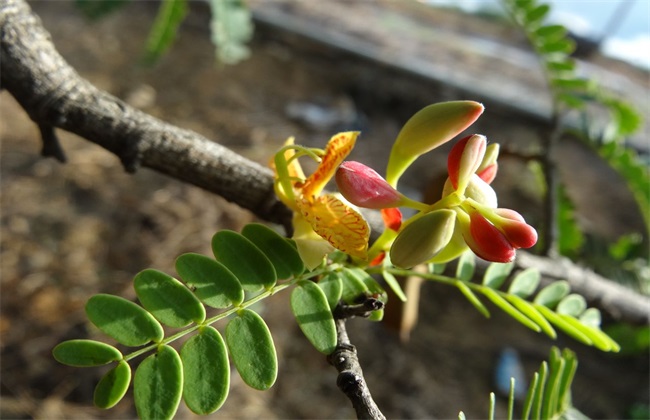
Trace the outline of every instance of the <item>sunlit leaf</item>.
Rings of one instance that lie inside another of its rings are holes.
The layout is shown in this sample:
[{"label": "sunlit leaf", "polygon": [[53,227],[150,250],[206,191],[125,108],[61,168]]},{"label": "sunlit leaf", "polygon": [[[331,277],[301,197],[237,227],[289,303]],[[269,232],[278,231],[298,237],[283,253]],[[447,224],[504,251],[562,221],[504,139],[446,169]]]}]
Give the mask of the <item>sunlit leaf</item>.
[{"label": "sunlit leaf", "polygon": [[312,281],[300,281],[292,292],[290,301],[292,311],[301,329],[307,338],[318,351],[327,355],[333,352],[336,347],[337,341],[337,335],[336,328],[330,307],[326,297],[322,289]]},{"label": "sunlit leaf", "polygon": [[270,331],[261,317],[251,310],[245,309],[238,312],[236,317],[229,322],[226,328],[225,339],[233,362],[244,382],[254,389],[265,390],[273,385],[277,377],[278,365],[276,352]]},{"label": "sunlit leaf", "polygon": [[151,64],[158,60],[160,56],[167,51],[175,39],[178,28],[186,16],[187,10],[186,0],[163,0],[160,4],[158,13],[149,34],[146,44],[145,62]]},{"label": "sunlit leaf", "polygon": [[567,38],[564,38],[559,40],[552,42],[545,43],[538,47],[540,52],[544,54],[552,54],[556,53],[567,54],[571,54],[575,49],[575,42]]},{"label": "sunlit leaf", "polygon": [[546,383],[548,376],[548,367],[547,362],[543,361],[538,372],[539,374],[539,379],[537,388],[535,393],[535,397],[532,402],[531,412],[534,419],[541,419],[541,414],[544,398],[544,392]]},{"label": "sunlit leaf", "polygon": [[552,61],[546,61],[546,65],[549,70],[555,72],[561,72],[570,73],[576,70],[576,64],[574,60],[569,57],[564,57],[560,60]]},{"label": "sunlit leaf", "polygon": [[537,24],[543,20],[548,14],[550,10],[550,6],[546,4],[541,4],[528,10],[525,17],[526,23],[531,26]]},{"label": "sunlit leaf", "polygon": [[181,399],[183,384],[183,375],[181,359],[177,352],[171,346],[165,345],[159,348],[158,352],[149,356],[140,363],[134,375],[134,400],[139,419],[172,419],[178,408]]},{"label": "sunlit leaf", "polygon": [[600,329],[591,327],[583,324],[577,319],[570,315],[561,314],[560,316],[566,323],[570,325],[576,330],[585,335],[590,340],[592,345],[603,351],[610,351],[617,352],[620,350],[620,346],[612,339]]},{"label": "sunlit leaf", "polygon": [[52,351],[54,358],[60,363],[76,367],[83,367],[98,366],[121,360],[123,357],[119,350],[114,347],[104,343],[92,340],[82,339],[64,341],[57,345]]},{"label": "sunlit leaf", "polygon": [[585,310],[587,306],[585,299],[581,295],[575,294],[570,294],[561,300],[556,308],[556,312],[559,314],[569,315],[575,317],[580,316]]},{"label": "sunlit leaf", "polygon": [[600,328],[601,322],[601,315],[600,311],[596,308],[589,308],[583,312],[579,317],[579,321],[583,324],[590,327],[596,328]]},{"label": "sunlit leaf", "polygon": [[556,41],[563,38],[567,35],[568,31],[564,26],[560,25],[546,25],[538,28],[534,30],[534,34],[539,38],[542,38],[544,42],[549,42]]},{"label": "sunlit leaf", "polygon": [[88,319],[104,333],[127,346],[138,346],[143,345],[151,341],[158,342],[164,338],[164,331],[156,319],[148,312],[138,305],[120,297],[106,294],[98,294],[89,299],[85,308]]},{"label": "sunlit leaf", "polygon": [[506,300],[494,290],[486,287],[481,287],[481,292],[497,306],[513,318],[534,331],[538,332],[541,331],[541,327],[520,312]]},{"label": "sunlit leaf", "polygon": [[540,385],[540,376],[538,372],[535,372],[531,381],[528,392],[524,401],[522,412],[522,420],[528,420],[532,411],[533,402],[536,400],[539,391]]},{"label": "sunlit leaf", "polygon": [[229,269],[237,278],[241,284],[244,290],[253,292],[271,288],[276,283],[276,272],[270,260],[265,256],[263,252],[248,239],[236,232],[228,230],[221,230],[214,235],[212,239],[212,249],[216,259]]},{"label": "sunlit leaf", "polygon": [[343,276],[342,281],[343,289],[342,294],[342,298],[346,303],[350,304],[355,302],[360,296],[365,295],[368,290],[367,286],[365,284],[354,272],[347,268],[345,268],[340,272]]},{"label": "sunlit leaf", "polygon": [[553,339],[557,338],[556,337],[556,332],[549,323],[543,316],[534,306],[533,304],[513,294],[506,295],[506,299],[516,307],[520,311],[534,322],[539,325],[543,332]]},{"label": "sunlit leaf", "polygon": [[119,403],[126,393],[130,384],[131,378],[131,369],[128,363],[122,360],[112,369],[104,375],[95,388],[94,395],[94,405],[103,409],[109,409]]},{"label": "sunlit leaf", "polygon": [[212,327],[207,326],[200,329],[199,333],[188,340],[181,349],[180,355],[182,362],[184,376],[183,399],[190,410],[199,415],[206,415],[219,409],[225,401],[228,395],[230,382],[230,369],[226,345],[218,331]]},{"label": "sunlit leaf", "polygon": [[487,318],[489,318],[490,314],[488,310],[482,303],[470,288],[462,281],[457,280],[454,283],[463,294],[474,307],[482,314]]},{"label": "sunlit leaf", "polygon": [[569,283],[565,281],[556,281],[545,287],[537,294],[534,300],[534,303],[545,306],[550,308],[554,308],[559,302],[562,299],[569,293],[570,289]]},{"label": "sunlit leaf", "polygon": [[134,288],[142,306],[162,323],[171,327],[185,327],[193,322],[200,323],[205,320],[206,313],[204,307],[195,295],[180,282],[172,277],[158,270],[146,269],[137,274],[134,280]]},{"label": "sunlit leaf", "polygon": [[562,316],[557,314],[547,307],[539,304],[534,306],[544,317],[558,328],[575,339],[583,343],[588,345],[592,345],[593,341],[586,335],[582,332],[580,328],[576,328]]},{"label": "sunlit leaf", "polygon": [[241,232],[241,234],[255,244],[269,259],[272,263],[276,271],[278,279],[285,279],[302,274],[305,269],[304,264],[296,248],[286,239],[268,227],[261,224],[254,223],[245,225]]},{"label": "sunlit leaf", "polygon": [[488,267],[485,273],[482,281],[483,285],[495,289],[499,289],[505,281],[511,272],[514,266],[514,263],[491,263]]},{"label": "sunlit leaf", "polygon": [[529,268],[522,271],[515,276],[508,290],[508,293],[515,295],[521,298],[526,298],[534,293],[538,286],[541,279],[539,270],[535,268]]}]

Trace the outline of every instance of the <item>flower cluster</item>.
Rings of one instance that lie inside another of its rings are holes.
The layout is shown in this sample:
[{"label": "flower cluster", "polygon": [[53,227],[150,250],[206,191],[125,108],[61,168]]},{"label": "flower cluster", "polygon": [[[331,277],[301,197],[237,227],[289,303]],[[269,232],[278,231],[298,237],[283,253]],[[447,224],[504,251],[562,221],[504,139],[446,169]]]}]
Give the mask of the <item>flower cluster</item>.
[{"label": "flower cluster", "polygon": [[[456,258],[468,248],[481,258],[496,262],[512,262],[517,248],[529,248],[537,242],[537,233],[520,214],[510,209],[498,208],[496,194],[490,185],[497,173],[498,144],[487,145],[485,136],[475,134],[464,137],[456,143],[449,154],[447,163],[448,177],[441,198],[434,204],[425,204],[406,197],[397,190],[397,184],[404,171],[421,155],[449,141],[470,126],[483,113],[483,105],[472,101],[454,101],[431,105],[418,112],[405,124],[391,150],[385,178],[362,163],[344,160],[354,145],[358,132],[339,133],[332,138],[324,151],[294,146],[292,138],[276,156],[274,163],[276,171],[276,193],[294,212],[295,239],[301,254],[309,267],[318,266],[325,254],[335,248],[359,259],[377,261],[388,253],[392,264],[406,269],[425,262],[446,262]],[[369,228],[364,219],[349,203],[359,207],[381,209],[386,229],[368,251]],[[296,159],[303,155],[309,155],[320,162],[315,172],[306,179]],[[333,176],[344,199],[332,194],[321,195],[324,186]],[[399,207],[411,207],[418,213],[403,222]]]}]

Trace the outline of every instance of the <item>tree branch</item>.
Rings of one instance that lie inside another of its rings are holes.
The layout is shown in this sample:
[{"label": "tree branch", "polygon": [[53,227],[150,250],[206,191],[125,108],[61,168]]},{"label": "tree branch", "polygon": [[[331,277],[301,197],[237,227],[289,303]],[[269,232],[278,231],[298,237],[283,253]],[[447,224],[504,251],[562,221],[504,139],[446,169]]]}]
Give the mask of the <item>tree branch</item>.
[{"label": "tree branch", "polygon": [[115,97],[98,89],[78,75],[56,50],[40,20],[23,0],[3,0],[0,6],[0,51],[2,59],[1,86],[11,93],[39,127],[43,136],[43,154],[64,159],[64,155],[53,132],[53,127],[65,129],[99,145],[117,155],[127,172],[135,172],[141,165],[216,193],[263,218],[290,227],[291,213],[275,196],[271,171],[194,132],[170,125],[131,107]]},{"label": "tree branch", "polygon": [[366,316],[375,308],[380,309],[383,304],[375,299],[369,298],[363,302],[353,305],[339,304],[333,314],[335,318],[337,333],[337,346],[334,352],[328,356],[328,361],[338,370],[337,387],[350,399],[358,419],[367,419],[384,420],[385,417],[374,402],[364,378],[355,347],[351,343],[347,334],[346,319],[357,315]]}]

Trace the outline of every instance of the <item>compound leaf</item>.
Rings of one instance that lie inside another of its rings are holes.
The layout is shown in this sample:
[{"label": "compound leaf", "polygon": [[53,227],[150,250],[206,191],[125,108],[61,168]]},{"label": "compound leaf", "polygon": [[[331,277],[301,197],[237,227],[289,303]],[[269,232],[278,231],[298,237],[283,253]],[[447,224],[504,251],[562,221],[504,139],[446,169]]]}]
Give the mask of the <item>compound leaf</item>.
[{"label": "compound leaf", "polygon": [[245,226],[241,231],[242,235],[248,239],[258,247],[269,259],[273,265],[276,271],[278,279],[287,279],[293,276],[297,276],[303,273],[305,269],[304,264],[296,248],[286,239],[268,227],[262,224],[252,223]]},{"label": "compound leaf", "polygon": [[191,253],[187,253],[178,257],[176,261],[176,269],[180,276],[188,285],[194,289],[194,294],[205,304],[214,308],[221,309],[239,305],[243,302],[245,296],[244,291],[236,276],[221,263],[209,257],[203,255]]},{"label": "compound leaf", "polygon": [[335,323],[325,294],[320,287],[311,281],[300,281],[292,292],[290,301],[292,311],[301,329],[307,338],[318,351],[327,355],[332,353],[336,347],[337,343],[337,335]]},{"label": "compound leaf", "polygon": [[159,348],[158,352],[149,356],[143,360],[136,370],[134,377],[134,399],[138,416],[142,419],[171,419],[174,415],[180,402],[183,388],[183,375],[182,364],[179,354],[169,345],[164,345]]},{"label": "compound leaf", "polygon": [[86,313],[90,321],[103,332],[125,346],[138,346],[143,345],[151,341],[158,342],[162,340],[164,336],[163,328],[151,314],[138,305],[123,298],[106,294],[99,294],[90,298],[85,307]]},{"label": "compound leaf", "polygon": [[240,234],[230,230],[223,230],[216,233],[212,239],[212,249],[216,259],[229,269],[238,279],[244,290],[254,292],[273,287],[276,281],[276,272],[270,260],[266,257],[262,251],[249,240]]},{"label": "compound leaf", "polygon": [[230,369],[225,342],[217,330],[210,326],[202,327],[199,333],[188,340],[183,346],[180,353],[183,367],[184,376],[183,399],[190,410],[199,415],[206,415],[219,409],[225,401],[228,395],[230,382]]},{"label": "compound leaf", "polygon": [[273,385],[277,376],[278,365],[276,352],[271,334],[267,326],[261,317],[251,310],[243,309],[237,313],[237,317],[231,320],[226,327],[225,338],[232,359],[243,381],[254,389],[265,390]]},{"label": "compound leaf", "polygon": [[134,289],[143,307],[162,323],[171,327],[177,328],[187,326],[193,322],[200,323],[204,321],[206,315],[205,308],[194,294],[180,282],[172,277],[160,271],[152,269],[146,269],[137,274],[134,280]]},{"label": "compound leaf", "polygon": [[124,396],[128,389],[131,379],[131,369],[127,361],[121,360],[116,366],[105,374],[96,386],[94,393],[94,405],[103,409],[108,409],[116,405]]},{"label": "compound leaf", "polygon": [[52,351],[54,357],[58,362],[69,366],[82,367],[98,366],[121,360],[123,356],[119,350],[112,346],[98,341],[83,339],[76,339],[62,342],[56,346]]}]

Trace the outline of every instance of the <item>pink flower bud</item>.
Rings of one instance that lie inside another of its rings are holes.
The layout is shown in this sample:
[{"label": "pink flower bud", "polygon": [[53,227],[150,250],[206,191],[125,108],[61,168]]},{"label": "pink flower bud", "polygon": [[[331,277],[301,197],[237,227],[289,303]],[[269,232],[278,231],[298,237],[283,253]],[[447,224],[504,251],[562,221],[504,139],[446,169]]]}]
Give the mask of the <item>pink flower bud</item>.
[{"label": "pink flower bud", "polygon": [[397,207],[402,201],[402,195],[392,187],[375,171],[371,168],[358,162],[352,161],[345,161],[337,168],[335,179],[340,192],[349,202],[360,207],[378,209],[393,207]]},{"label": "pink flower bud", "polygon": [[499,152],[500,147],[498,143],[494,143],[487,146],[483,159],[479,167],[476,172],[477,175],[487,183],[489,184],[493,181],[496,176],[497,171],[498,167],[497,160]]},{"label": "pink flower bud", "polygon": [[494,213],[500,218],[498,220],[494,220],[495,225],[506,237],[509,242],[516,248],[530,248],[536,244],[538,237],[536,230],[531,226],[526,223],[524,219],[520,214],[513,210],[503,208],[501,209],[494,209]]},{"label": "pink flower bud", "polygon": [[471,177],[478,169],[484,157],[487,144],[485,136],[475,134],[465,137],[456,143],[448,155],[448,169],[449,177],[454,188],[462,194],[467,186]]},{"label": "pink flower bud", "polygon": [[484,170],[479,169],[476,174],[478,176],[485,182],[489,185],[495,178],[497,173],[498,167],[498,165],[499,164],[495,163],[491,165],[483,169]]},{"label": "pink flower bud", "polygon": [[505,263],[513,261],[516,253],[515,249],[505,236],[478,211],[472,210],[469,215],[469,227],[464,226],[463,232],[463,236],[467,244],[476,255],[488,261]]}]

